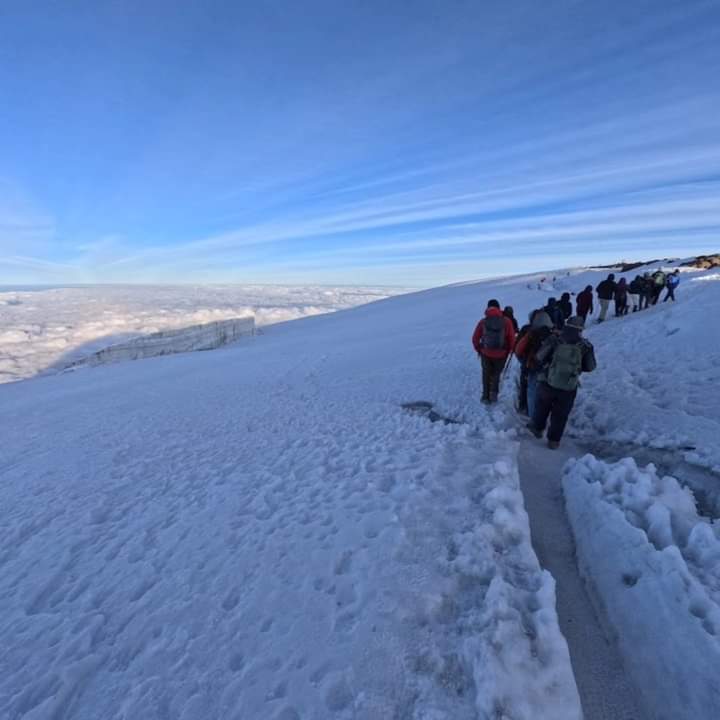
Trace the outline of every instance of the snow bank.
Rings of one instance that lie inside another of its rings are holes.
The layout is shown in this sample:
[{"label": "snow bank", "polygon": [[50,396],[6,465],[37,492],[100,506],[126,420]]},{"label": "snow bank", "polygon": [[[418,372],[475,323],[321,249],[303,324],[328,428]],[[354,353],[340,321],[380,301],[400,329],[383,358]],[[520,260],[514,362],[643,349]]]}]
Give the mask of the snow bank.
[{"label": "snow bank", "polygon": [[650,717],[659,720],[716,720],[720,715],[720,684],[717,677],[720,664],[720,525],[698,517],[692,495],[672,477],[660,477],[652,465],[640,470],[631,458],[609,465],[589,456],[567,463],[563,480],[567,510],[576,540],[579,565],[617,636],[628,669],[641,692]]},{"label": "snow bank", "polygon": [[112,345],[97,352],[85,359],[74,363],[71,367],[86,365],[92,366],[121,361],[145,359],[170,354],[214,349],[235,341],[242,336],[253,334],[255,329],[254,318],[248,317],[203,324],[177,330],[163,331],[140,337],[121,344]]}]

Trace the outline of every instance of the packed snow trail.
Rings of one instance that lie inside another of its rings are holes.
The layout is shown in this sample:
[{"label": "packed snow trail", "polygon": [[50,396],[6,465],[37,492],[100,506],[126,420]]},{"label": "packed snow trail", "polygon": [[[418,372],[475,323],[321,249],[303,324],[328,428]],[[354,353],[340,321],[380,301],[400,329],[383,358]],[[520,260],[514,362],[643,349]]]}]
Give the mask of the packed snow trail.
[{"label": "packed snow trail", "polygon": [[585,720],[645,720],[636,701],[637,693],[629,682],[623,666],[623,660],[615,641],[608,637],[608,628],[600,619],[583,580],[579,574],[572,531],[566,515],[561,483],[562,469],[566,461],[579,453],[572,443],[565,441],[559,450],[549,451],[542,442],[533,438],[522,440],[519,456],[520,479],[526,508],[529,515],[533,546],[542,566],[552,574],[557,584],[557,608],[561,630],[568,642],[575,678],[581,698]]}]

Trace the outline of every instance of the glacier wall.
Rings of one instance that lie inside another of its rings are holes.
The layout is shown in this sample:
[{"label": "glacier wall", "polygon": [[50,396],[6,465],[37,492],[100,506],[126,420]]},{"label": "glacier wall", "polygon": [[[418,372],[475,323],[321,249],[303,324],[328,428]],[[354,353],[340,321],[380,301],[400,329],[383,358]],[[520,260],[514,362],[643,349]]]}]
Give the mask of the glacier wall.
[{"label": "glacier wall", "polygon": [[178,329],[160,331],[106,347],[74,363],[69,367],[92,366],[123,361],[144,359],[164,355],[214,349],[233,342],[242,336],[253,335],[255,331],[255,321],[253,316],[200,324]]}]

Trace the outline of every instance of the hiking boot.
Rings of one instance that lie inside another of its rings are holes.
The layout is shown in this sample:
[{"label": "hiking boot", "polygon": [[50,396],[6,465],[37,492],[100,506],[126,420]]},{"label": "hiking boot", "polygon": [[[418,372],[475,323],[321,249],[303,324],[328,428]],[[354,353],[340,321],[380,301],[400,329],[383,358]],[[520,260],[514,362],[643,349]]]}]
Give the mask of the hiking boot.
[{"label": "hiking boot", "polygon": [[539,430],[532,422],[526,423],[526,427],[536,438],[541,439],[543,436],[543,431]]},{"label": "hiking boot", "polygon": [[489,405],[491,402],[490,398],[486,397],[482,397],[481,402],[484,404]]},{"label": "hiking boot", "polygon": [[559,441],[548,440],[547,445],[549,449],[554,450],[558,449],[560,444]]}]

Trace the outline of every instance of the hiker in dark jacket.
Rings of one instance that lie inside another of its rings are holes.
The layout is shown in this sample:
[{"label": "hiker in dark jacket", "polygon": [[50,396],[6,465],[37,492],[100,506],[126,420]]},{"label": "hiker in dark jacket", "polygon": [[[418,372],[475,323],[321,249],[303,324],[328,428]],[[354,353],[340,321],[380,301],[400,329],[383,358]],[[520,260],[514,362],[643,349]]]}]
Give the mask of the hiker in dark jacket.
[{"label": "hiker in dark jacket", "polygon": [[628,298],[633,312],[637,312],[639,308],[639,303],[641,299],[642,285],[642,278],[638,275],[630,282],[628,289]]},{"label": "hiker in dark jacket", "polygon": [[666,274],[661,270],[659,269],[653,273],[651,277],[651,299],[650,301],[652,305],[656,305],[661,294],[666,285]]},{"label": "hiker in dark jacket", "polygon": [[627,313],[628,308],[627,295],[627,283],[625,278],[621,278],[616,286],[615,295],[615,313],[617,317],[619,317]]},{"label": "hiker in dark jacket", "polygon": [[482,362],[482,373],[483,389],[482,402],[487,403],[495,403],[498,397],[500,377],[503,371],[506,361],[514,346],[515,340],[515,333],[511,320],[503,315],[498,300],[489,300],[484,318],[477,325],[473,334],[472,343]]},{"label": "hiker in dark jacket", "polygon": [[[521,360],[520,365],[520,372],[518,382],[517,412],[521,414],[528,415],[527,389],[527,368]],[[541,308],[530,311],[528,318],[528,323],[521,327],[516,337],[515,344],[515,349],[525,336],[531,329],[536,317],[540,314],[547,315],[542,308]]]},{"label": "hiker in dark jacket", "polygon": [[572,314],[572,303],[570,297],[570,293],[565,292],[561,295],[561,299],[558,301],[558,305],[563,313],[563,319],[566,321]]},{"label": "hiker in dark jacket", "polygon": [[576,302],[577,315],[583,318],[584,322],[586,319],[588,314],[592,315],[594,310],[593,303],[593,289],[591,285],[587,285],[585,289],[577,295]]},{"label": "hiker in dark jacket", "polygon": [[526,394],[528,415],[532,418],[535,406],[538,367],[535,361],[535,355],[547,337],[553,333],[553,326],[550,318],[545,312],[535,313],[529,330],[518,341],[515,348],[515,354],[521,364],[521,375],[524,370],[526,377]]},{"label": "hiker in dark jacket", "polygon": [[641,310],[649,307],[652,293],[652,281],[649,272],[645,272],[643,276],[640,279],[640,289],[641,287],[639,309]]},{"label": "hiker in dark jacket", "polygon": [[534,356],[539,367],[537,391],[534,413],[527,427],[536,437],[542,438],[549,418],[550,424],[547,436],[548,447],[554,450],[558,447],[577,393],[581,373],[593,371],[596,367],[596,361],[592,344],[581,336],[584,326],[582,318],[576,316],[569,319],[561,334],[548,336]]},{"label": "hiker in dark jacket", "polygon": [[550,297],[548,300],[547,304],[543,309],[545,313],[549,316],[555,328],[560,329],[564,326],[565,320],[562,310],[558,304],[556,298]]},{"label": "hiker in dark jacket", "polygon": [[613,299],[617,285],[615,281],[615,275],[611,273],[608,275],[607,279],[599,283],[596,289],[601,309],[598,322],[603,322],[606,318],[610,302]]},{"label": "hiker in dark jacket", "polygon": [[674,294],[675,290],[680,283],[680,279],[679,270],[676,269],[673,273],[669,274],[666,279],[666,283],[667,293],[663,301],[664,303],[670,298],[675,303],[675,298]]},{"label": "hiker in dark jacket", "polygon": [[516,336],[519,331],[519,326],[517,321],[514,315],[514,310],[512,306],[506,306],[503,311],[503,315],[511,320]]}]

